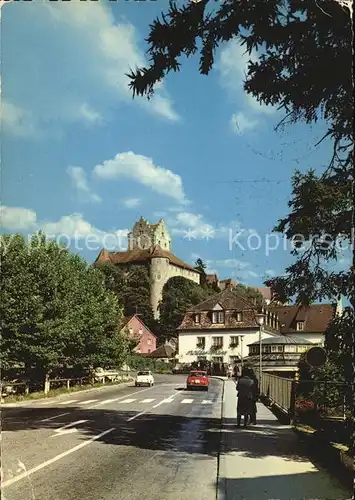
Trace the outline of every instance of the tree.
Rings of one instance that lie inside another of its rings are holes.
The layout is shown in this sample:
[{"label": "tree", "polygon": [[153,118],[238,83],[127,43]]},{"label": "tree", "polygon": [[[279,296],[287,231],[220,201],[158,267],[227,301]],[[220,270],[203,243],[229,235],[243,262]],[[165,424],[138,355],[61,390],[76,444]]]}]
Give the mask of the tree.
[{"label": "tree", "polygon": [[115,296],[105,288],[101,273],[94,269],[78,256],[70,253],[53,242],[47,240],[43,234],[35,234],[27,244],[22,235],[1,235],[1,260],[2,264],[0,313],[2,317],[1,362],[3,369],[19,366],[25,366],[27,375],[46,378],[58,367],[77,367],[84,370],[101,366],[118,366],[123,363],[129,351],[129,345],[124,335],[120,334],[118,327],[122,317],[122,310]]},{"label": "tree", "polygon": [[190,280],[183,277],[174,277],[169,279],[163,288],[162,300],[160,306],[160,322],[161,338],[166,339],[176,335],[176,330],[182,320],[184,315],[190,307],[201,302],[214,292],[207,288],[202,287]]},{"label": "tree", "polygon": [[[289,204],[291,213],[279,223],[275,229],[285,234],[294,244],[293,254],[297,262],[287,268],[284,275],[265,282],[274,290],[275,299],[283,303],[292,298],[298,304],[307,305],[316,300],[332,300],[340,295],[347,297],[350,303],[339,320],[332,324],[327,334],[327,349],[334,349],[334,342],[345,356],[347,380],[350,384],[351,358],[348,353],[354,355],[355,307],[354,278],[355,260],[354,237],[354,163],[352,61],[353,28],[351,5],[348,9],[340,0],[320,0],[316,3],[305,0],[276,0],[261,2],[246,0],[225,1],[216,9],[206,0],[179,8],[171,3],[167,15],[152,22],[148,38],[150,67],[138,69],[129,75],[133,94],[152,96],[156,83],[161,81],[167,73],[180,71],[180,56],[192,56],[200,49],[200,74],[207,75],[213,67],[216,51],[219,45],[234,38],[242,44],[250,55],[256,51],[259,57],[249,64],[243,89],[263,104],[276,106],[286,114],[279,126],[302,121],[308,124],[324,120],[328,129],[322,140],[327,139],[332,147],[332,155],[326,169],[317,176],[314,171],[294,174],[292,198]],[[347,269],[339,272],[330,266],[342,256],[341,244],[350,246],[351,260]],[[352,339],[351,348],[349,342],[350,335]]]},{"label": "tree", "polygon": [[131,316],[138,313],[143,322],[156,333],[157,327],[157,323],[154,319],[153,313],[150,301],[150,280],[148,270],[143,266],[137,266],[133,265],[125,269],[119,267],[109,263],[99,263],[94,266],[103,273],[105,278],[105,282],[107,289],[115,293],[118,298],[119,302],[123,304],[124,312],[124,316]]},{"label": "tree", "polygon": [[200,284],[201,286],[205,286],[207,284],[206,273],[206,266],[202,260],[203,259],[198,258],[195,263],[194,269],[195,268],[200,274]]},{"label": "tree", "polygon": [[235,293],[241,296],[253,304],[254,304],[259,307],[265,305],[265,301],[262,295],[257,289],[241,284],[237,284],[234,290]]}]

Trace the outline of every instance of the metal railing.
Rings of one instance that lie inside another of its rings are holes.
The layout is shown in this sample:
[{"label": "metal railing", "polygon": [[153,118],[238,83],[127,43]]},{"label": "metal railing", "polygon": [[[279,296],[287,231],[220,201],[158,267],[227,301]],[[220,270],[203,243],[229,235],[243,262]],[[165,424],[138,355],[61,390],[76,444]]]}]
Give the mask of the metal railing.
[{"label": "metal railing", "polygon": [[260,395],[265,398],[271,404],[277,406],[280,410],[288,415],[292,416],[294,412],[294,388],[295,380],[280,377],[265,373],[262,376],[262,381],[260,389]]}]

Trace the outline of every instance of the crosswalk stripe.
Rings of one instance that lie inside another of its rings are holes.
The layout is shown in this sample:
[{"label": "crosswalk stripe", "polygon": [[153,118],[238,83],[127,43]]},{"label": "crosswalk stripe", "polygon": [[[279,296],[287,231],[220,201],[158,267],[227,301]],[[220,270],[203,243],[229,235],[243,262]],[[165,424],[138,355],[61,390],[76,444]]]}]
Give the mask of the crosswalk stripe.
[{"label": "crosswalk stripe", "polygon": [[88,400],[80,402],[81,405],[85,405],[98,401],[98,399],[91,399],[93,400]]},{"label": "crosswalk stripe", "polygon": [[128,404],[133,402],[136,401],[136,398],[132,399],[127,399],[119,402],[122,403]]},{"label": "crosswalk stripe", "polygon": [[204,400],[203,399],[202,404],[211,404],[214,403],[210,400]]},{"label": "crosswalk stripe", "polygon": [[97,406],[106,404],[116,401],[116,399],[109,399],[102,401],[96,404],[95,407]]},{"label": "crosswalk stripe", "polygon": [[193,399],[185,399],[180,402],[183,403],[188,404],[193,402]]},{"label": "crosswalk stripe", "polygon": [[142,403],[150,403],[156,400],[154,399],[145,399],[140,402]]},{"label": "crosswalk stripe", "polygon": [[57,404],[61,405],[64,405],[74,403],[78,401],[79,400],[67,400],[69,401],[64,401]]}]

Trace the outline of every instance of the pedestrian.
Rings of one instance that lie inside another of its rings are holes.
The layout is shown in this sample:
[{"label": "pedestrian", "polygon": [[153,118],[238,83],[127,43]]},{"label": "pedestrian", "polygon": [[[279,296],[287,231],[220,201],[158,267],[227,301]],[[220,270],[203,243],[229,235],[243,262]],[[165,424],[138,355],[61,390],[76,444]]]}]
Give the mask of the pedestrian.
[{"label": "pedestrian", "polygon": [[252,406],[252,412],[250,415],[250,422],[252,425],[256,425],[257,406],[257,402],[259,398],[259,387],[258,380],[253,370],[250,370],[250,376],[253,381],[252,390],[253,399]]},{"label": "pedestrian", "polygon": [[249,416],[253,414],[253,392],[252,387],[254,383],[251,377],[250,369],[243,367],[241,376],[236,386],[238,392],[237,397],[238,397],[237,406],[237,427],[240,427],[242,415],[244,422],[244,427],[246,427],[248,423]]}]

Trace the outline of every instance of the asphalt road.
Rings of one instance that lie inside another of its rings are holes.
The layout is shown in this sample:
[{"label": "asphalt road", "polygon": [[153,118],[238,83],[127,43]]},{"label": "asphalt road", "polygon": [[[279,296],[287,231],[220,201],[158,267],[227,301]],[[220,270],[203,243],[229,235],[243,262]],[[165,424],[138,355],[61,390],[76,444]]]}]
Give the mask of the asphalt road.
[{"label": "asphalt road", "polygon": [[143,500],[216,500],[217,465],[220,442],[221,406],[223,382],[211,379],[210,391],[206,392],[184,390],[185,376],[157,376],[154,388],[113,387],[61,397],[54,400],[34,403],[30,405],[2,409],[2,434],[3,500]]}]

